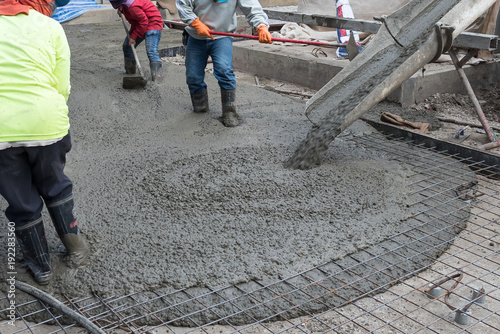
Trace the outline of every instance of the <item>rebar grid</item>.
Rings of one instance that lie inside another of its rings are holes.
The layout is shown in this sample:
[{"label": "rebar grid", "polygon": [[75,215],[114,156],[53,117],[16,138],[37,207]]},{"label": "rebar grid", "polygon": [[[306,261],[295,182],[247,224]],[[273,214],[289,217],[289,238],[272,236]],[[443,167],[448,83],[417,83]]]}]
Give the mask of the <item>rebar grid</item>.
[{"label": "rebar grid", "polygon": [[[408,227],[385,241],[339,260],[329,262],[275,282],[251,282],[218,288],[208,287],[170,291],[139,292],[123,296],[102,298],[96,294],[83,298],[65,297],[66,304],[91,320],[108,333],[294,333],[330,332],[335,333],[456,333],[469,332],[496,333],[500,323],[500,236],[500,175],[497,167],[475,160],[400,139],[388,140],[378,134],[349,139],[369,150],[376,150],[388,158],[403,164],[413,171],[408,186],[415,201],[410,207],[418,208],[418,213],[410,217]],[[66,317],[52,313],[51,308],[36,300],[16,305],[16,329],[7,333],[73,333],[76,327]],[[2,313],[7,311],[8,299],[2,295],[0,302]],[[6,321],[0,320],[0,334],[9,329]],[[30,317],[44,315],[45,321],[30,322]],[[474,298],[472,292],[485,291]],[[39,306],[36,311],[31,311],[34,305]]]}]

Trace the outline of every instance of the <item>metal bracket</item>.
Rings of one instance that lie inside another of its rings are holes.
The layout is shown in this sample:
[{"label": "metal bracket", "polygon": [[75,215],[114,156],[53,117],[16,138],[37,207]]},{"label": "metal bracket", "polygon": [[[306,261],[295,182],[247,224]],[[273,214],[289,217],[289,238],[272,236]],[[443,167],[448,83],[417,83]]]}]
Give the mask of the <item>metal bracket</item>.
[{"label": "metal bracket", "polygon": [[451,280],[455,281],[450,289],[445,293],[444,298],[444,302],[448,307],[451,310],[455,312],[455,322],[459,323],[464,325],[468,323],[471,312],[470,307],[475,303],[484,303],[485,295],[485,290],[483,287],[475,288],[473,289],[473,293],[472,300],[462,307],[455,307],[449,303],[449,297],[461,282],[464,276],[463,272],[459,270],[458,272],[450,276],[447,276],[436,282],[429,284],[427,289],[424,292],[429,298],[436,299],[441,296],[441,285]]},{"label": "metal bracket", "polygon": [[[436,33],[438,42],[438,47],[437,52],[434,58],[430,61],[431,63],[437,61],[442,54],[447,52],[451,49],[453,42],[453,38],[452,34],[455,29],[454,27],[442,24],[437,23],[435,26]],[[443,31],[446,36],[446,42],[443,46],[443,37],[442,33]]]}]

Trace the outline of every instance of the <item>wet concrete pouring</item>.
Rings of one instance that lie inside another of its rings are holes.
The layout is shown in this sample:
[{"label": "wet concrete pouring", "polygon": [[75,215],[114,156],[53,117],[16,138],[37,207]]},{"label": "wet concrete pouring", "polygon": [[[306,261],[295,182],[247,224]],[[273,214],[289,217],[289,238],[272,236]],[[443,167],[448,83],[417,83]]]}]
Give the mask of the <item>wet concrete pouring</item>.
[{"label": "wet concrete pouring", "polygon": [[[65,26],[72,53],[72,91],[69,102],[73,150],[69,153],[66,171],[74,183],[76,210],[82,230],[92,249],[90,264],[77,269],[68,269],[63,260],[63,249],[45,211],[44,216],[54,272],[53,282],[42,289],[55,296],[85,296],[96,293],[102,296],[117,296],[139,291],[188,289],[193,296],[208,286],[213,288],[256,281],[266,284],[334,260],[341,266],[348,253],[362,257],[388,248],[390,237],[419,223],[410,217],[426,208],[411,205],[418,201],[408,177],[419,172],[414,167],[351,140],[353,136],[379,136],[375,130],[362,121],[357,122],[331,144],[320,166],[309,170],[286,169],[284,165],[312,125],[303,114],[306,103],[243,83],[238,84],[237,106],[246,124],[236,128],[225,128],[220,121],[221,110],[219,89],[213,74],[207,73],[211,111],[207,114],[192,113],[183,67],[163,62],[163,81],[149,84],[144,90],[123,90],[121,86],[123,74],[121,44],[125,35],[120,22]],[[399,277],[426,265],[440,254],[424,254],[419,262],[414,259],[392,270],[391,277]],[[467,213],[455,218],[450,231],[446,222],[434,225],[435,230],[421,233],[459,233],[460,221],[466,221]],[[178,31],[164,31],[161,47],[177,46],[181,36]],[[382,276],[379,282],[359,282],[361,290],[353,291],[351,297],[384,282]],[[34,284],[29,274],[19,264],[17,279]],[[147,59],[142,44],[138,49],[141,64],[149,75]],[[454,194],[443,193],[439,201],[453,201]],[[268,311],[256,310],[255,317],[269,316]],[[7,204],[1,199],[0,209],[4,210]],[[438,237],[426,242],[442,242]],[[6,218],[1,216],[0,223],[6,225]],[[317,310],[328,307],[318,303]],[[249,321],[243,317],[238,322]]]}]

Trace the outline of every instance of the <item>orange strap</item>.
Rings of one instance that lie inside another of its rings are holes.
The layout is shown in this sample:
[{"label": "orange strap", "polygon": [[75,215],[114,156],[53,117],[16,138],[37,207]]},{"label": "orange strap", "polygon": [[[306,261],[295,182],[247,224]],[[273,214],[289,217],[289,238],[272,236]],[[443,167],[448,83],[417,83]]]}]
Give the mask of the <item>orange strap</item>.
[{"label": "orange strap", "polygon": [[52,9],[50,5],[50,4],[53,0],[18,0],[21,4],[29,6],[34,9],[40,13],[50,17],[52,16]]},{"label": "orange strap", "polygon": [[29,15],[29,12],[30,6],[24,5],[19,3],[18,0],[2,0],[4,1],[0,1],[0,15],[11,16],[16,16],[14,15],[22,14]]}]

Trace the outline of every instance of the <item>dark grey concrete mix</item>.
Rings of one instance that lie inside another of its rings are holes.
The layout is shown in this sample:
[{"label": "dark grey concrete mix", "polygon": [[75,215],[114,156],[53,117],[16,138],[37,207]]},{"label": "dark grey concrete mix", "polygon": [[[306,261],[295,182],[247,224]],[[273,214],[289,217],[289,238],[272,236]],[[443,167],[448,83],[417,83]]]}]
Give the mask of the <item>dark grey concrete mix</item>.
[{"label": "dark grey concrete mix", "polygon": [[[47,290],[82,295],[94,290],[107,294],[119,294],[167,286],[178,288],[200,285],[218,286],[256,279],[277,278],[329,260],[381,240],[394,233],[398,226],[391,223],[394,217],[406,218],[405,167],[387,161],[376,154],[341,142],[332,151],[333,162],[309,172],[287,170],[282,165],[294,143],[307,130],[309,123],[303,115],[304,104],[249,85],[241,85],[238,90],[239,111],[247,122],[241,128],[226,129],[219,120],[221,113],[218,86],[212,74],[207,74],[212,112],[200,115],[192,113],[183,67],[165,63],[163,82],[158,85],[150,83],[145,90],[126,91],[121,88],[123,71],[121,45],[124,34],[119,22],[99,25],[66,26],[72,49],[72,92],[69,103],[74,147],[68,156],[67,172],[75,182],[76,209],[82,228],[94,250],[90,265],[77,270],[68,270],[55,259],[56,281]],[[52,251],[62,251],[51,230],[48,234]],[[358,230],[352,228],[367,219],[372,220],[369,228]],[[143,47],[138,47],[145,68],[148,64]],[[391,212],[390,215],[377,216],[377,212]]]},{"label": "dark grey concrete mix", "polygon": [[[416,172],[412,168],[385,155],[348,140],[348,135],[366,136],[374,130],[360,121],[332,143],[321,166],[307,171],[285,169],[283,165],[311,126],[304,115],[305,103],[244,83],[238,85],[237,104],[246,124],[236,128],[225,128],[220,121],[221,109],[218,85],[212,74],[207,72],[211,110],[206,114],[193,114],[184,75],[184,67],[164,62],[163,79],[160,83],[149,83],[145,90],[122,90],[123,64],[121,46],[124,36],[123,26],[118,22],[65,26],[72,52],[72,91],[69,101],[73,150],[69,153],[66,171],[75,184],[76,214],[92,250],[89,264],[78,269],[68,269],[62,260],[63,249],[45,211],[44,216],[50,248],[53,255],[54,281],[43,289],[55,295],[85,296],[95,292],[102,296],[118,295],[156,289],[167,291],[183,288],[217,287],[255,281],[270,282],[379,244],[399,231],[407,229],[408,219],[418,208],[408,208],[414,201],[408,177]],[[161,47],[177,46],[181,36],[179,31],[164,31]],[[17,279],[33,284],[30,276],[19,262]],[[148,75],[148,62],[142,44],[137,50]],[[3,250],[6,232],[4,228],[0,238]],[[0,251],[0,259],[4,264],[6,251]],[[2,215],[0,225],[6,226],[6,218]],[[2,198],[0,205],[2,211],[7,207]]]}]

